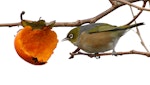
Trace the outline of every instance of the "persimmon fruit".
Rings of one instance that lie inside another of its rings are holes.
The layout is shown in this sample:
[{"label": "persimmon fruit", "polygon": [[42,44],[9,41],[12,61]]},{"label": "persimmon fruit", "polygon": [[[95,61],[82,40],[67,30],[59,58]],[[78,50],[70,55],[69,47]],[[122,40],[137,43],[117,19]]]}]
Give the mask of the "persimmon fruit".
[{"label": "persimmon fruit", "polygon": [[16,50],[16,51],[21,58],[30,63],[36,65],[40,65],[45,64],[53,53],[53,51],[56,47],[58,41],[56,33],[51,29],[52,27],[51,25],[47,26],[46,25],[44,20],[40,20],[36,22],[31,22],[23,20],[22,19],[22,24],[24,28],[19,31],[16,36],[14,42],[14,46]]}]

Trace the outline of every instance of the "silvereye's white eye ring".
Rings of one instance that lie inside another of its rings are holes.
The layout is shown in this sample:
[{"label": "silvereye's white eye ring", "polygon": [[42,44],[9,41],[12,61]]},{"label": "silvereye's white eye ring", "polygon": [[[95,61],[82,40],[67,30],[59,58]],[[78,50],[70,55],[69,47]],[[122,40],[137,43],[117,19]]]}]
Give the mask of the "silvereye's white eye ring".
[{"label": "silvereye's white eye ring", "polygon": [[70,35],[68,36],[71,40],[73,38],[73,34],[69,34]]}]

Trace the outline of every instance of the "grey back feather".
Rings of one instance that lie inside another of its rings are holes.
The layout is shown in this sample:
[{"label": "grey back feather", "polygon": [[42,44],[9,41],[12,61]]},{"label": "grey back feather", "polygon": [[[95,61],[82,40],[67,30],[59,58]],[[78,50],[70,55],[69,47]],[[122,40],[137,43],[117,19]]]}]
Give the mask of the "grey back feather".
[{"label": "grey back feather", "polygon": [[81,33],[86,30],[89,30],[96,27],[97,26],[104,24],[102,23],[93,23],[91,24],[85,25],[80,27],[80,33]]}]

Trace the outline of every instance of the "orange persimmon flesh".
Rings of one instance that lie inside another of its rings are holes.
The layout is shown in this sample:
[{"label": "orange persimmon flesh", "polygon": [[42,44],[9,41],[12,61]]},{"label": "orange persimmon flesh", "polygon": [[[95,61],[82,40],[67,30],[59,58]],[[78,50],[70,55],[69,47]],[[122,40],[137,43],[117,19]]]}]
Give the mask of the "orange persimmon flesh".
[{"label": "orange persimmon flesh", "polygon": [[32,27],[30,26],[25,26],[23,29],[18,32],[15,38],[14,43],[15,48],[19,56],[25,60],[26,61],[32,64],[39,65],[45,64],[53,53],[53,51],[56,47],[57,43],[58,42],[56,33],[53,31],[47,26],[46,26],[41,29],[32,29]]}]

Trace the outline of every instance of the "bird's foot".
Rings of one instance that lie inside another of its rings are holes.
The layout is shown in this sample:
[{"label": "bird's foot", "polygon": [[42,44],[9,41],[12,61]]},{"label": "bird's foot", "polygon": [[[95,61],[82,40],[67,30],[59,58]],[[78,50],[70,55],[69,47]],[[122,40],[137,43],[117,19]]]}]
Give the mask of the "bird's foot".
[{"label": "bird's foot", "polygon": [[100,56],[97,56],[98,53],[92,54],[88,53],[84,53],[77,51],[79,52],[74,53],[70,53],[71,55],[72,56],[68,59],[74,58],[74,55],[86,55],[91,58],[95,57],[96,59],[100,59]]},{"label": "bird's foot", "polygon": [[86,53],[78,52],[78,54],[86,55],[91,58],[95,57],[96,59],[100,59],[100,56],[98,56],[98,53],[91,54],[93,53],[89,54],[91,53]]},{"label": "bird's foot", "polygon": [[100,59],[100,56],[95,56],[96,59]]},{"label": "bird's foot", "polygon": [[78,52],[78,54],[86,55],[91,58],[95,57],[95,54],[91,54],[87,53]]},{"label": "bird's foot", "polygon": [[95,57],[96,59],[100,59],[100,55],[99,57],[98,53],[96,53],[92,54],[79,52],[80,49],[78,47],[76,50],[69,54],[72,55],[68,58],[70,59],[74,58],[75,55],[86,55],[91,58]]},{"label": "bird's foot", "polygon": [[75,52],[74,54],[73,52],[69,54],[72,55],[68,58],[70,59],[74,58]]},{"label": "bird's foot", "polygon": [[112,53],[113,56],[118,56],[118,55],[114,50]]},{"label": "bird's foot", "polygon": [[96,59],[100,59],[100,56],[96,56],[99,54],[97,53],[94,54]]},{"label": "bird's foot", "polygon": [[76,50],[69,54],[72,55],[68,58],[70,59],[74,58],[74,56],[78,51],[79,53],[80,48],[77,48]]}]

